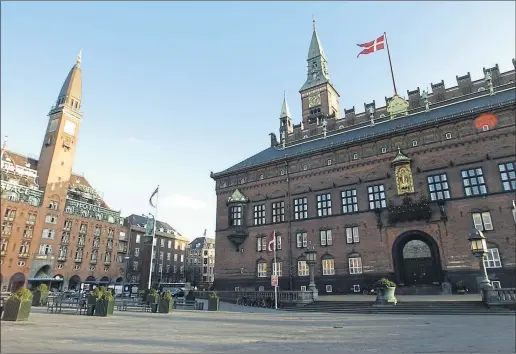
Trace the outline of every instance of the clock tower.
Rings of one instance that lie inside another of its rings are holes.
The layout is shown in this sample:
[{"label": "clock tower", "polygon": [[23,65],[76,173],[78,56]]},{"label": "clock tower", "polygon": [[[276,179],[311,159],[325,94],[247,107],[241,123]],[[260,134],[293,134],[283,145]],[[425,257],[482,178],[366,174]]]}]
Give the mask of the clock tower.
[{"label": "clock tower", "polygon": [[72,171],[77,142],[77,138],[82,118],[81,106],[82,96],[82,88],[81,65],[82,53],[79,52],[75,64],[71,69],[63,84],[56,101],[55,106],[52,107],[48,115],[49,119],[40,154],[38,165],[38,175],[40,187],[45,190],[45,197],[56,193],[61,198],[66,198],[66,192]]},{"label": "clock tower", "polygon": [[303,124],[306,126],[311,123],[319,121],[323,118],[328,117],[338,119],[340,118],[339,94],[333,86],[331,82],[326,57],[318,37],[314,19],[313,24],[313,32],[308,54],[307,59],[307,78],[300,91],[302,102],[302,110]]}]

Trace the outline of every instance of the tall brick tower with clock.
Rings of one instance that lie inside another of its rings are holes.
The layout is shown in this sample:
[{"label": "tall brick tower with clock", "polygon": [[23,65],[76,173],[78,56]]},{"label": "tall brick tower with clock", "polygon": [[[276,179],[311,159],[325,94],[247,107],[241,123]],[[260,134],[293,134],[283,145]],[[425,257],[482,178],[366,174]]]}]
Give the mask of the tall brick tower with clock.
[{"label": "tall brick tower with clock", "polygon": [[77,142],[77,138],[82,118],[81,105],[82,97],[81,52],[79,52],[75,64],[70,71],[58,95],[55,106],[52,107],[48,114],[49,119],[41,150],[37,169],[38,171],[39,186],[45,191],[45,205],[49,205],[49,199],[54,199],[58,198],[58,209],[64,208],[67,190],[72,171]]},{"label": "tall brick tower with clock", "polygon": [[304,126],[316,122],[318,117],[330,116],[336,119],[340,119],[340,113],[339,94],[333,86],[331,82],[326,58],[321,44],[318,38],[314,19],[313,32],[307,59],[307,77],[306,81],[299,91],[301,95],[302,103],[302,116]]}]

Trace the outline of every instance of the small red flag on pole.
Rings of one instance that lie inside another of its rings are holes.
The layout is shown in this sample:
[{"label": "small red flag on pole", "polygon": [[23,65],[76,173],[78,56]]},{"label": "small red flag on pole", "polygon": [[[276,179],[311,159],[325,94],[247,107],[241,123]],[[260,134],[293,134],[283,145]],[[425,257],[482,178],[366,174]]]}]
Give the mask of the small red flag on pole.
[{"label": "small red flag on pole", "polygon": [[388,56],[390,68],[393,84],[395,94],[397,95],[397,91],[394,77],[391,58],[389,48],[388,46],[386,33],[385,33],[373,41],[361,44],[356,45],[364,49],[357,55],[357,59],[361,54],[369,54],[380,50],[387,49]]}]

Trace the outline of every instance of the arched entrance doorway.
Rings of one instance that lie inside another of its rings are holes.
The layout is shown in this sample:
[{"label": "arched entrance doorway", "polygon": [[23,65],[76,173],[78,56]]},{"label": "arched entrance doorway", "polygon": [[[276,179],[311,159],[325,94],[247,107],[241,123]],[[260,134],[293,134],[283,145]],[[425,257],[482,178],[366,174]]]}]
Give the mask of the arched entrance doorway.
[{"label": "arched entrance doorway", "polygon": [[8,289],[9,291],[14,293],[15,292],[24,286],[25,282],[25,275],[22,273],[16,273],[11,277]]},{"label": "arched entrance doorway", "polygon": [[109,277],[105,276],[103,276],[100,280],[100,282],[107,283],[109,283]]},{"label": "arched entrance doorway", "polygon": [[49,265],[45,265],[38,270],[35,275],[34,278],[51,278],[51,268]]},{"label": "arched entrance doorway", "polygon": [[394,242],[392,251],[395,273],[398,284],[407,286],[428,285],[439,283],[442,281],[442,270],[438,245],[432,237],[423,232],[414,230],[415,231],[408,231],[400,235]]},{"label": "arched entrance doorway", "polygon": [[88,276],[85,281],[91,282],[95,282],[96,280],[97,279],[93,276]]},{"label": "arched entrance doorway", "polygon": [[118,277],[115,282],[116,283],[122,283],[123,281],[123,277]]},{"label": "arched entrance doorway", "polygon": [[68,288],[70,290],[79,290],[80,288],[81,279],[80,278],[78,275],[75,275],[71,277],[69,281]]}]

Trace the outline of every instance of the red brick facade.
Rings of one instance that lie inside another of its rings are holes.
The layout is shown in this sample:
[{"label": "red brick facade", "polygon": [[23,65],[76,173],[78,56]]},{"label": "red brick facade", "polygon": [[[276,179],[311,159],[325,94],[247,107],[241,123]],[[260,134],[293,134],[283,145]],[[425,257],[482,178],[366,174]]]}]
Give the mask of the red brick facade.
[{"label": "red brick facade", "polygon": [[[315,280],[320,293],[324,293],[328,284],[334,293],[348,293],[368,286],[385,275],[400,285],[407,285],[401,245],[412,239],[420,239],[432,249],[434,278],[433,285],[437,286],[448,280],[452,285],[461,280],[472,290],[476,289],[475,277],[479,275],[479,263],[471,254],[467,237],[474,225],[472,213],[489,212],[493,229],[484,231],[490,248],[497,248],[502,267],[488,268],[489,279],[499,281],[502,287],[515,287],[515,222],[512,211],[512,202],[515,198],[514,190],[504,191],[498,164],[516,163],[515,124],[514,100],[512,106],[490,110],[497,118],[496,126],[490,126],[488,130],[474,125],[480,112],[465,114],[459,117],[410,129],[401,129],[386,139],[371,139],[360,144],[350,144],[308,156],[287,159],[267,165],[213,176],[217,183],[217,213],[215,287],[221,289],[270,287],[272,252],[257,251],[257,237],[269,235],[274,229],[281,237],[281,250],[277,251],[278,262],[282,263],[281,288],[296,290],[308,285],[309,276],[298,276],[298,260],[303,258],[304,250],[296,245],[297,232],[306,232],[308,241],[315,245],[318,261],[315,267]],[[417,202],[422,194],[429,199],[429,176],[447,174],[450,197],[441,204],[430,200],[431,216],[429,220],[389,223],[388,208],[382,208],[380,214],[370,209],[368,203],[368,186],[384,185],[387,204],[402,205],[404,197],[397,195],[395,175],[391,162],[398,152],[398,148],[411,159],[414,193],[408,196]],[[461,171],[481,168],[488,193],[481,196],[466,196]],[[244,218],[242,228],[229,226],[228,200],[237,188],[248,201],[241,204],[244,208]],[[341,191],[356,189],[358,212],[342,214]],[[331,216],[317,217],[316,197],[324,193],[331,193]],[[308,219],[294,220],[293,199],[307,197]],[[272,224],[272,202],[285,201],[285,222]],[[253,213],[255,205],[265,204],[265,224],[256,226]],[[362,272],[354,275],[349,272],[349,257],[361,259]],[[347,243],[345,227],[358,227],[358,243]],[[332,246],[321,246],[320,230],[332,230]],[[323,275],[322,259],[334,259],[334,275]],[[258,277],[258,264],[263,262],[268,264],[266,277]]]}]

